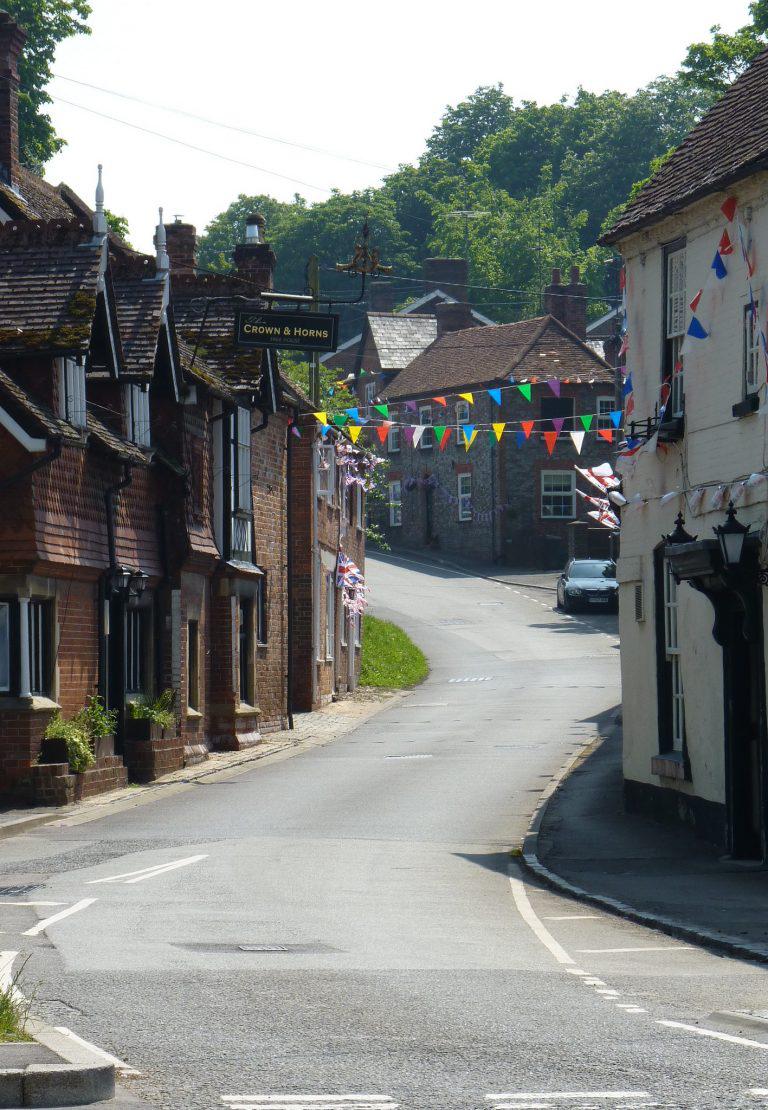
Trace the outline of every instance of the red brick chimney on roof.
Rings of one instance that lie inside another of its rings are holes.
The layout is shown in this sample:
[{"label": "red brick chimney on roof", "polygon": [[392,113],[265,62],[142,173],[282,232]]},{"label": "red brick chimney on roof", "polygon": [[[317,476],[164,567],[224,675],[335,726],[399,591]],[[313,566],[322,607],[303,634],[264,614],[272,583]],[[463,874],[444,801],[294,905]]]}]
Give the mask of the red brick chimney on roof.
[{"label": "red brick chimney on roof", "polygon": [[250,283],[251,289],[245,294],[257,297],[260,290],[271,290],[273,286],[273,279],[276,257],[271,247],[265,240],[265,228],[266,222],[262,214],[248,216],[246,223],[245,242],[237,245],[233,256],[238,277]]},{"label": "red brick chimney on roof", "polygon": [[566,327],[582,340],[586,340],[586,328],[587,286],[580,279],[580,272],[578,266],[572,266],[569,284],[563,285],[560,268],[554,268],[552,272],[552,282],[544,291],[544,311],[556,318]]},{"label": "red brick chimney on roof", "polygon": [[19,140],[18,107],[19,85],[18,62],[26,35],[7,12],[0,11],[0,179],[17,190],[20,184],[19,171]]},{"label": "red brick chimney on roof", "polygon": [[173,274],[182,275],[180,274],[193,275],[196,271],[197,266],[196,249],[196,230],[194,226],[177,219],[173,223],[165,224],[166,238],[166,247],[170,263],[170,269]]},{"label": "red brick chimney on roof", "polygon": [[456,300],[462,302],[467,300],[468,264],[466,258],[428,258],[423,261],[423,276],[424,292],[428,294],[438,288]]},{"label": "red brick chimney on roof", "polygon": [[470,305],[465,302],[446,302],[437,304],[435,310],[437,325],[437,334],[438,338],[448,333],[463,330],[474,326],[478,323],[472,317]]},{"label": "red brick chimney on roof", "polygon": [[372,281],[369,286],[368,301],[369,312],[382,312],[389,313],[393,311],[395,301],[393,285],[385,279]]}]

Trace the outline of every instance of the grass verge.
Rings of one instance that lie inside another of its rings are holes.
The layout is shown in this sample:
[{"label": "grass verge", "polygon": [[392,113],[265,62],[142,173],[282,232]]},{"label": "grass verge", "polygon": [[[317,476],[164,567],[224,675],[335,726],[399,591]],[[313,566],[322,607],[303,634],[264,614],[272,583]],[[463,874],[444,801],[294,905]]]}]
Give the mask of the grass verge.
[{"label": "grass verge", "polygon": [[30,1002],[20,994],[17,988],[18,974],[5,989],[0,990],[0,1042],[26,1042],[34,1040],[26,1031],[26,1026],[30,1008]]},{"label": "grass verge", "polygon": [[429,670],[426,657],[401,628],[391,622],[366,615],[363,619],[363,632],[360,686],[399,688],[414,686],[425,679]]}]

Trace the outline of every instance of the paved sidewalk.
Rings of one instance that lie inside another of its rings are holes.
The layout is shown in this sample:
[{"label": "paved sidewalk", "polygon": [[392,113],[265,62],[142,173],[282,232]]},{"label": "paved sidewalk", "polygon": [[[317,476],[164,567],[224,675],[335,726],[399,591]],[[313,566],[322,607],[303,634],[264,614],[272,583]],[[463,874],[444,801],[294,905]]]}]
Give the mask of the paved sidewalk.
[{"label": "paved sidewalk", "polygon": [[371,548],[368,553],[368,557],[387,559],[389,557],[423,563],[427,566],[431,564],[443,568],[447,571],[454,570],[511,585],[529,586],[555,592],[559,571],[540,572],[527,569],[517,569],[494,563],[485,563],[452,557],[444,557],[438,553],[424,550],[393,549],[390,553],[385,554]]},{"label": "paved sidewalk", "polygon": [[351,696],[329,704],[311,713],[295,714],[294,729],[266,734],[257,746],[234,752],[211,752],[207,760],[168,774],[146,785],[133,785],[93,797],[70,806],[58,807],[31,806],[0,809],[0,840],[23,833],[59,818],[98,816],[109,807],[141,804],[154,798],[162,791],[183,789],[188,784],[209,776],[229,771],[236,773],[237,769],[272,756],[287,754],[291,751],[329,742],[351,731],[406,692],[361,687]]},{"label": "paved sidewalk", "polygon": [[737,954],[768,961],[768,868],[724,859],[720,850],[700,840],[683,825],[667,825],[623,812],[620,729],[615,729],[609,738],[591,748],[552,794],[525,847],[528,865],[536,860],[551,873],[623,915]]}]

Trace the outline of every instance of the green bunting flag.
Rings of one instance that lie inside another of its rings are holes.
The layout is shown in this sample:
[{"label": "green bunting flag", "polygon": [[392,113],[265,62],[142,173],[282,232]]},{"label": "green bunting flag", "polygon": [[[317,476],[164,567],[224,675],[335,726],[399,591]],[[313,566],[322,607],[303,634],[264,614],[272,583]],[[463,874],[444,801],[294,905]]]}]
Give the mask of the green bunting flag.
[{"label": "green bunting flag", "polygon": [[348,415],[345,413],[337,413],[332,415],[332,422],[338,427],[342,427],[346,423],[348,419]]},{"label": "green bunting flag", "polygon": [[389,417],[389,410],[387,404],[375,404],[373,407],[386,419]]},{"label": "green bunting flag", "polygon": [[579,418],[582,424],[585,431],[589,431],[593,420],[593,415],[581,415]]},{"label": "green bunting flag", "polygon": [[445,425],[434,425],[434,432],[435,438],[438,443],[442,440],[444,434],[447,426]]},{"label": "green bunting flag", "polygon": [[532,388],[530,384],[518,384],[517,387],[526,400],[530,402],[531,400]]}]

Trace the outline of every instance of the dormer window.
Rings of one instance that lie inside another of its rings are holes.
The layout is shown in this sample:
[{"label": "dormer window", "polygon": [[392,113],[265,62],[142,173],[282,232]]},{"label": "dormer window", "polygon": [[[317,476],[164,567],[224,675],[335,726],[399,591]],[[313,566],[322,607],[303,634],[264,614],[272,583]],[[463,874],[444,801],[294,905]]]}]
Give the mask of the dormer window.
[{"label": "dormer window", "polygon": [[125,386],[126,435],[128,439],[139,446],[147,447],[151,445],[149,390],[141,385],[132,383]]},{"label": "dormer window", "polygon": [[58,377],[59,415],[75,427],[82,428],[86,427],[86,409],[85,366],[72,359],[68,358],[61,358],[56,360],[58,365]]}]

